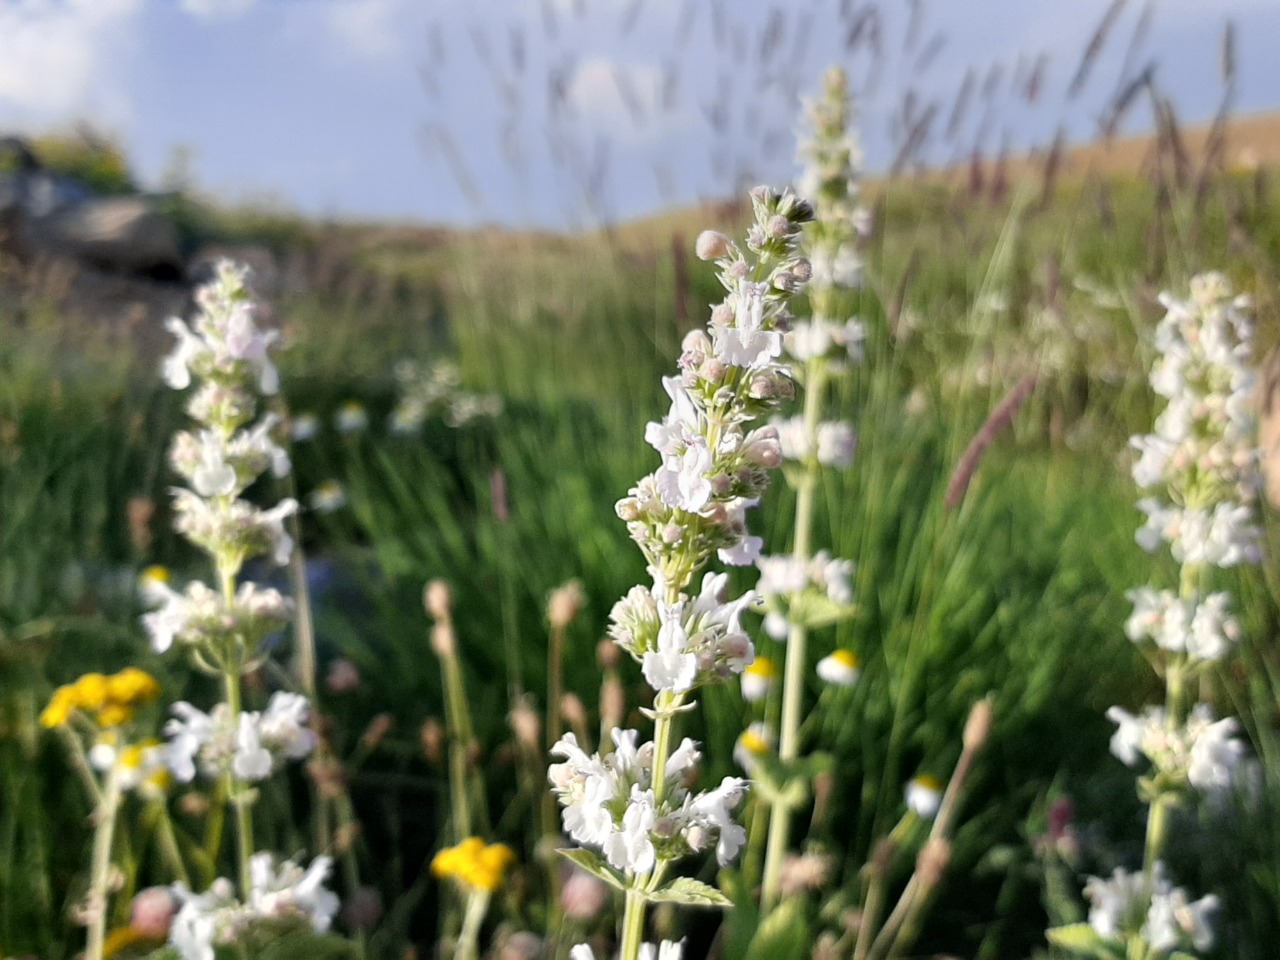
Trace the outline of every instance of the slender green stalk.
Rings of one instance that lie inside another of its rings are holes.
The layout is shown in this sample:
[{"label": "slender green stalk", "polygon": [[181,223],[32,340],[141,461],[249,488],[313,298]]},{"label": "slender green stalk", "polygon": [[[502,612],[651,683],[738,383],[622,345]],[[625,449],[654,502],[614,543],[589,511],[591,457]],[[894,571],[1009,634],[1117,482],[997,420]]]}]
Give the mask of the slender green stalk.
[{"label": "slender green stalk", "polygon": [[[816,458],[816,439],[824,384],[823,361],[819,359],[806,363],[804,418],[804,433],[810,440],[811,453],[798,485],[793,552],[797,560],[806,561],[810,558],[813,517],[820,467]],[[799,734],[802,718],[802,704],[806,666],[807,631],[802,625],[792,624],[789,629],[784,667],[779,759],[785,764],[794,762],[799,754]],[[761,905],[767,913],[778,901],[782,862],[787,850],[792,810],[787,806],[776,801],[771,804],[769,831],[766,849]]]},{"label": "slender green stalk", "polygon": [[117,766],[114,762],[107,774],[99,802],[95,811],[95,831],[92,851],[90,884],[88,900],[89,906],[89,923],[85,956],[87,960],[102,960],[104,953],[105,933],[108,910],[108,891],[111,868],[111,853],[115,822],[121,794]]},{"label": "slender green stalk", "polygon": [[486,889],[472,889],[469,893],[464,912],[463,925],[454,952],[454,960],[476,960],[478,953],[478,942],[481,925],[489,905],[490,895]]},{"label": "slender green stalk", "polygon": [[[237,847],[241,893],[247,900],[252,887],[250,869],[250,861],[254,852],[251,800],[243,785],[229,768],[226,774],[226,788],[228,800],[234,809],[237,828]],[[241,698],[239,673],[228,670],[224,675],[226,700],[231,716],[238,719],[241,711]]]},{"label": "slender green stalk", "polygon": [[619,956],[620,960],[637,960],[643,941],[646,902],[643,891],[633,889],[626,891],[623,922],[623,933]]}]

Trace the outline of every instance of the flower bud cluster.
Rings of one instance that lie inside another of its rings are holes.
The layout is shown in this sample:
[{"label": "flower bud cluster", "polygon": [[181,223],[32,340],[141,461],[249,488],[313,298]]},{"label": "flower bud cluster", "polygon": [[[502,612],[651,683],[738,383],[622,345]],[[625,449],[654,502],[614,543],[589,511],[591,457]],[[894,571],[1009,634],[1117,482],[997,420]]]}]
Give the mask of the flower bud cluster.
[{"label": "flower bud cluster", "polygon": [[177,781],[190,782],[198,772],[213,779],[230,771],[241,781],[258,782],[267,778],[288,760],[306,757],[316,746],[316,735],[308,726],[310,706],[305,696],[278,691],[272,695],[264,712],[242,712],[234,718],[226,704],[219,704],[208,714],[185,702],[177,702],[171,707],[174,717],[164,728],[169,739],[167,761]]},{"label": "flower bud cluster", "polygon": [[818,423],[812,434],[802,415],[788,418],[776,418],[771,422],[777,433],[783,458],[804,464],[814,461],[819,465],[845,469],[851,466],[857,443],[857,435],[852,425],[842,421],[825,421]]},{"label": "flower bud cluster", "polygon": [[1139,454],[1132,471],[1139,488],[1156,490],[1158,495],[1143,499],[1138,505],[1148,518],[1136,539],[1149,552],[1168,542],[1175,559],[1183,563],[1205,563],[1223,567],[1260,560],[1260,536],[1252,508],[1261,484],[1252,402],[1253,376],[1248,364],[1252,347],[1252,325],[1246,314],[1248,299],[1234,295],[1224,275],[1211,272],[1192,278],[1190,299],[1184,302],[1164,293],[1161,299],[1168,312],[1156,329],[1155,344],[1160,353],[1151,373],[1151,388],[1167,402],[1155,422],[1155,433],[1132,438],[1130,444]]},{"label": "flower bud cluster", "polygon": [[1214,592],[1197,601],[1182,598],[1173,590],[1157,590],[1149,586],[1130,591],[1126,595],[1135,607],[1125,626],[1126,635],[1135,643],[1149,641],[1162,650],[1172,654],[1185,654],[1190,662],[1205,663],[1221,660],[1240,639],[1240,627],[1229,611],[1230,595],[1224,592]]},{"label": "flower bud cluster", "polygon": [[206,893],[196,895],[180,883],[172,888],[181,903],[169,933],[169,941],[185,960],[207,960],[215,955],[215,948],[242,943],[245,934],[264,920],[280,922],[295,921],[299,927],[318,933],[327,932],[340,906],[339,898],[322,885],[333,867],[331,857],[317,857],[305,871],[290,860],[277,865],[273,854],[260,852],[250,859],[251,888],[244,904],[236,900],[232,883],[224,878],[217,878]]},{"label": "flower bud cluster", "polygon": [[852,614],[854,597],[851,580],[854,569],[852,561],[832,557],[827,551],[820,551],[807,559],[791,555],[761,556],[755,563],[761,573],[756,588],[763,600],[765,632],[775,640],[784,641],[788,635],[789,625],[794,624],[810,629],[830,624]]},{"label": "flower bud cluster", "polygon": [[167,325],[179,342],[163,364],[163,378],[174,389],[186,389],[196,377],[202,380],[187,409],[200,428],[176,434],[170,450],[170,462],[190,487],[174,489],[175,529],[212,556],[223,582],[221,595],[197,582],[180,595],[158,583],[149,595],[156,609],[143,618],[156,650],[165,650],[176,640],[191,646],[198,658],[237,668],[252,656],[263,638],[281,627],[290,614],[289,604],[278,593],[244,584],[232,597],[229,588],[246,559],[267,553],[277,564],[286,564],[294,546],[284,522],[299,506],[290,498],[265,511],[240,497],[264,472],[284,477],[291,469],[288,454],[272,436],[280,427],[280,417],[269,413],[249,427],[257,411],[257,394],[275,394],[280,381],[268,351],[278,339],[277,332],[260,330],[254,318],[258,309],[247,284],[247,269],[224,260],[217,265],[215,279],[195,292],[199,312],[192,327],[174,317]]},{"label": "flower bud cluster", "polygon": [[1240,729],[1237,719],[1231,717],[1215,721],[1209,706],[1199,703],[1191,711],[1184,725],[1171,727],[1166,709],[1158,707],[1146,707],[1137,717],[1118,707],[1111,707],[1106,714],[1118,727],[1111,740],[1111,752],[1126,765],[1135,767],[1144,756],[1151,764],[1156,790],[1175,790],[1187,785],[1205,794],[1230,789],[1246,753],[1246,746],[1237,736]]},{"label": "flower bud cluster", "polygon": [[861,359],[865,330],[859,320],[836,320],[838,298],[842,293],[862,286],[863,262],[858,249],[860,240],[870,229],[870,212],[860,204],[863,155],[853,122],[853,108],[844,71],[834,67],[824,76],[822,97],[804,103],[804,123],[810,133],[799,142],[797,158],[802,170],[795,189],[812,203],[816,219],[807,232],[806,244],[812,272],[808,289],[813,317],[796,325],[786,338],[787,354],[803,364],[815,359],[827,359],[836,372]]},{"label": "flower bud cluster", "polygon": [[745,780],[727,776],[716,789],[694,794],[685,785],[694,776],[700,755],[696,742],[686,738],[670,756],[663,771],[664,789],[660,802],[653,788],[654,745],[648,742],[637,748],[638,733],[633,730],[613,730],[614,751],[603,757],[599,754],[587,755],[578,745],[575,736],[568,732],[551,750],[552,757],[563,757],[565,762],[551,765],[548,772],[553,792],[564,807],[563,820],[569,835],[578,842],[600,848],[611,867],[630,875],[651,873],[657,864],[675,861],[689,854],[715,848],[717,859],[722,866],[731,862],[746,841],[746,831],[731,818],[749,786]]},{"label": "flower bud cluster", "polygon": [[143,623],[157,652],[165,652],[176,642],[202,652],[211,652],[221,661],[225,652],[237,657],[243,650],[256,650],[267,637],[281,629],[289,620],[293,607],[292,601],[273,588],[262,588],[251,582],[241,583],[230,603],[222,594],[199,581],[193,581],[180,593],[160,582],[148,583],[146,590],[147,596],[158,608],[143,616]]},{"label": "flower bud cluster", "polygon": [[388,421],[389,430],[398,434],[414,433],[433,415],[441,416],[448,427],[460,427],[473,420],[500,416],[503,408],[501,398],[495,395],[462,391],[460,374],[456,365],[446,361],[436,362],[425,368],[411,360],[403,360],[396,365],[394,372],[398,387],[397,401]]},{"label": "flower bud cluster", "polygon": [[1150,956],[1165,957],[1173,951],[1191,949],[1206,951],[1212,948],[1214,940],[1210,919],[1219,909],[1218,897],[1211,895],[1192,901],[1184,889],[1172,886],[1162,863],[1156,863],[1152,882],[1141,872],[1133,873],[1117,868],[1110,878],[1089,877],[1084,891],[1091,904],[1088,921],[1095,932],[1105,939],[1124,942],[1136,934],[1154,951]]},{"label": "flower bud cluster", "polygon": [[611,610],[610,638],[640,663],[646,680],[653,689],[683,693],[710,683],[721,682],[742,671],[755,657],[754,646],[740,624],[741,613],[757,599],[751,590],[735,600],[727,600],[728,574],[706,573],[699,595],[693,599],[681,593],[675,603],[669,603],[647,586],[636,585]]},{"label": "flower bud cluster", "polygon": [[759,187],[751,192],[755,221],[748,234],[746,254],[730,239],[711,231],[699,237],[697,248],[702,256],[715,260],[728,297],[713,309],[708,329],[694,331],[685,338],[679,376],[663,379],[672,406],[664,420],[647,425],[646,440],[662,457],[661,467],[638,483],[616,507],[661,581],[681,585],[716,552],[724,563],[751,564],[762,542],[746,532],[745,514],[768,486],[768,472],[781,458],[776,431],[768,428],[749,430],[743,426],[795,394],[789,368],[782,364],[783,335],[793,322],[786,303],[809,275],[808,262],[797,254],[800,228],[813,217],[809,205],[792,194]]}]

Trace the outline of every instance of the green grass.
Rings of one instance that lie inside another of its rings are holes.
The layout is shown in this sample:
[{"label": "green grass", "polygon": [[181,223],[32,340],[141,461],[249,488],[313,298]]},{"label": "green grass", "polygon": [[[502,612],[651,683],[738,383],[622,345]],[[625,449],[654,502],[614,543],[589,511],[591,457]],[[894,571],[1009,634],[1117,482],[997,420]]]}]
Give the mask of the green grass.
[{"label": "green grass", "polygon": [[[1124,453],[1127,436],[1150,425],[1143,339],[1156,314],[1151,295],[1202,268],[1223,265],[1257,298],[1260,328],[1274,320],[1280,210],[1243,181],[1221,179],[1198,214],[1182,196],[1163,210],[1151,185],[1133,181],[1068,186],[1046,210],[1026,201],[995,207],[931,185],[892,185],[880,202],[863,310],[874,331],[867,363],[838,401],[861,430],[855,467],[825,480],[818,541],[857,562],[858,616],[815,638],[815,659],[839,643],[859,651],[864,681],[818,720],[812,737],[837,758],[841,784],[824,841],[838,848],[847,882],[898,810],[902,784],[921,768],[944,774],[955,761],[965,717],[974,700],[993,691],[998,725],[966,804],[951,877],[920,947],[990,958],[1027,956],[1041,946],[1045,919],[1023,832],[1051,787],[1075,795],[1080,816],[1119,836],[1129,824],[1132,777],[1107,753],[1107,705],[1143,703],[1154,692],[1149,670],[1123,635],[1124,590],[1147,581],[1153,564],[1132,542],[1138,518]],[[351,499],[346,511],[304,518],[308,552],[337,564],[341,583],[317,596],[323,661],[342,653],[360,666],[366,687],[356,695],[323,699],[349,749],[374,713],[391,712],[397,727],[352,783],[359,810],[371,823],[361,862],[392,903],[414,887],[443,822],[443,773],[422,758],[416,731],[444,708],[420,597],[426,579],[443,576],[455,590],[459,640],[490,779],[490,796],[527,863],[533,855],[532,816],[504,757],[509,681],[540,697],[546,686],[546,595],[569,577],[582,580],[588,605],[570,631],[565,683],[594,710],[600,678],[594,656],[612,604],[645,570],[612,505],[657,459],[642,440],[645,423],[666,411],[660,383],[679,351],[678,301],[697,325],[716,294],[708,267],[687,261],[688,288],[678,291],[669,232],[694,228],[653,223],[588,240],[482,235],[443,238],[363,227],[339,238],[296,221],[245,218],[220,228],[280,248],[339,245],[381,294],[369,305],[356,289],[293,297],[277,306],[290,334],[281,368],[289,407],[329,417],[346,398],[359,397],[374,417],[368,434],[341,438],[330,429],[294,451],[300,490],[339,478]],[[65,910],[83,884],[76,838],[88,838],[84,812],[55,743],[32,723],[51,687],[89,668],[115,668],[148,655],[130,589],[136,571],[154,561],[189,570],[194,560],[165,529],[166,441],[181,419],[179,400],[156,386],[155,357],[135,356],[60,327],[57,317],[28,304],[0,318],[0,778],[0,952],[70,957],[78,942]],[[1272,652],[1278,582],[1270,569],[1231,577],[1251,640],[1216,688],[1223,708],[1239,714],[1274,779],[1280,668]],[[430,422],[418,437],[388,437],[382,425],[394,401],[390,367],[400,356],[456,358],[467,387],[502,394],[504,414],[457,430]],[[1243,872],[1206,860],[1205,876],[1227,903],[1225,956],[1259,956],[1280,899],[1280,838],[1259,829]],[[1042,376],[1027,406],[987,453],[961,507],[948,511],[942,500],[962,450],[1007,389],[1033,368]],[[713,690],[687,732],[707,738],[708,777],[728,773],[731,745],[748,717],[734,690]],[[780,480],[754,524],[780,550],[793,508]],[[148,550],[131,545],[124,503],[139,495],[161,504]],[[405,907],[398,935],[423,938],[431,922]],[[266,835],[294,842],[282,796]],[[499,518],[492,498],[495,470],[504,477],[509,515]],[[638,671],[626,665],[630,710],[641,706]],[[1016,851],[1017,871],[993,869],[996,849]]]}]

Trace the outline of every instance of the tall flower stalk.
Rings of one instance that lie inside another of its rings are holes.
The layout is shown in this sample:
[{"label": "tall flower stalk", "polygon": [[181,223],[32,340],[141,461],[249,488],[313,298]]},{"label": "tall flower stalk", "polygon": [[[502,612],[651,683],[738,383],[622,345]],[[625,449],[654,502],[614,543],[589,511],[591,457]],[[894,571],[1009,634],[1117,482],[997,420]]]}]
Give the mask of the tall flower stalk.
[{"label": "tall flower stalk", "polygon": [[317,930],[326,929],[338,903],[320,884],[331,868],[328,857],[319,858],[307,872],[255,851],[252,816],[257,787],[287,760],[305,757],[316,744],[308,725],[310,705],[302,695],[277,691],[262,713],[243,710],[241,678],[264,660],[264,641],[288,623],[294,605],[277,591],[240,579],[246,561],[265,555],[280,567],[288,564],[294,545],[285,523],[299,507],[290,497],[264,510],[243,496],[268,470],[278,478],[290,472],[289,456],[273,437],[280,417],[270,412],[257,419],[260,398],[276,394],[280,380],[269,353],[279,334],[259,328],[246,269],[226,261],[217,264],[215,280],[196,291],[198,313],[192,326],[175,317],[166,324],[179,341],[162,366],[167,385],[181,391],[197,385],[185,407],[195,427],[176,434],[169,454],[172,465],[188,484],[173,491],[176,530],[210,556],[216,586],[194,580],[181,593],[158,581],[148,587],[155,609],[143,618],[157,653],[179,645],[201,671],[221,678],[224,699],[207,714],[189,703],[175,703],[169,726],[168,762],[177,780],[192,780],[198,773],[215,780],[235,819],[240,902],[227,882],[220,879],[202,896],[179,888],[183,904],[174,923],[170,941],[192,960],[238,934],[255,915],[295,917]]},{"label": "tall flower stalk", "polygon": [[1214,940],[1210,919],[1219,904],[1212,894],[1194,901],[1172,883],[1162,860],[1170,843],[1169,827],[1172,810],[1230,790],[1246,753],[1235,718],[1216,719],[1209,704],[1194,702],[1195,685],[1209,667],[1228,655],[1240,636],[1227,592],[1210,592],[1213,570],[1261,560],[1261,535],[1252,510],[1261,485],[1251,398],[1253,379],[1249,364],[1253,337],[1245,299],[1234,295],[1222,274],[1210,273],[1193,278],[1188,301],[1161,296],[1167,312],[1154,334],[1158,356],[1151,373],[1151,387],[1165,401],[1152,434],[1133,437],[1135,483],[1150,494],[1137,503],[1146,520],[1135,536],[1140,546],[1153,553],[1167,548],[1180,567],[1176,589],[1146,585],[1127,594],[1135,607],[1124,628],[1165,681],[1165,702],[1134,715],[1117,706],[1106,714],[1117,726],[1110,750],[1126,765],[1143,769],[1138,794],[1149,806],[1141,872],[1117,869],[1110,878],[1090,877],[1084,891],[1091,903],[1088,923],[1049,930],[1051,941],[1082,952],[1144,960],[1188,956],[1211,948]]},{"label": "tall flower stalk", "polygon": [[[549,780],[562,806],[565,832],[588,849],[565,851],[571,860],[625,893],[620,958],[632,960],[655,949],[643,943],[647,904],[660,901],[710,906],[729,903],[717,890],[689,878],[670,878],[670,870],[685,856],[713,848],[722,866],[734,859],[747,838],[732,816],[747,791],[747,781],[729,776],[716,789],[694,794],[688,785],[700,757],[697,744],[686,738],[672,749],[676,718],[694,707],[693,694],[700,687],[738,675],[754,658],[754,646],[740,623],[741,613],[756,599],[753,591],[731,600],[727,574],[706,573],[693,594],[695,579],[714,555],[730,565],[750,565],[759,555],[761,540],[747,532],[746,511],[759,500],[781,455],[776,428],[748,426],[794,392],[789,369],[782,363],[783,335],[792,323],[787,302],[810,275],[809,262],[797,253],[800,228],[813,217],[810,206],[790,193],[759,187],[751,191],[754,219],[744,250],[722,234],[706,231],[697,240],[698,257],[716,262],[727,297],[712,309],[709,325],[686,336],[677,376],[662,380],[672,406],[664,420],[647,425],[646,439],[662,457],[661,467],[641,480],[616,507],[647,560],[652,583],[635,586],[612,610],[610,638],[637,661],[655,695],[648,715],[654,722],[653,740],[641,744],[637,730],[612,730],[613,751],[587,755],[572,732],[563,735],[550,752],[565,761],[549,767]],[[661,957],[679,957],[679,945],[663,943]],[[589,946],[574,947],[574,960],[591,956]]]},{"label": "tall flower stalk", "polygon": [[[861,358],[865,329],[850,314],[850,293],[861,284],[862,263],[856,246],[868,219],[860,203],[861,148],[851,128],[852,106],[844,71],[834,67],[824,77],[822,98],[806,104],[806,121],[811,134],[801,142],[798,153],[803,166],[798,190],[812,202],[815,218],[805,229],[804,247],[809,256],[812,275],[806,288],[812,317],[795,325],[785,338],[785,352],[794,362],[795,377],[805,390],[802,416],[775,421],[784,458],[790,462],[784,473],[797,494],[791,557],[762,557],[760,590],[769,605],[766,632],[787,644],[783,676],[778,758],[785,767],[799,759],[808,631],[852,615],[852,594],[848,584],[851,564],[813,555],[812,532],[819,480],[824,467],[847,467],[852,460],[856,435],[850,424],[822,418],[829,385]],[[768,841],[765,854],[762,902],[766,910],[776,904],[794,804],[782,790],[770,793]]]}]

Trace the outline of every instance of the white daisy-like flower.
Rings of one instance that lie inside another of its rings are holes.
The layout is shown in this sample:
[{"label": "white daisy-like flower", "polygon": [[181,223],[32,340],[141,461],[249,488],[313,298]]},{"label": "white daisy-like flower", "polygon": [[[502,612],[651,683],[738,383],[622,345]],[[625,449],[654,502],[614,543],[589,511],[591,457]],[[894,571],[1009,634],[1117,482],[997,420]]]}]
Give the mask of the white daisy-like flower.
[{"label": "white daisy-like flower", "polygon": [[816,668],[817,673],[820,678],[828,683],[839,686],[852,686],[856,684],[860,676],[860,660],[852,650],[841,648],[820,660]]}]

